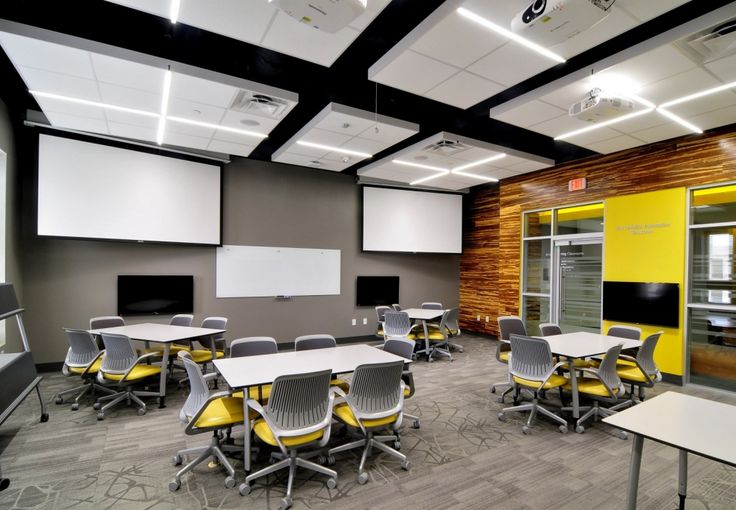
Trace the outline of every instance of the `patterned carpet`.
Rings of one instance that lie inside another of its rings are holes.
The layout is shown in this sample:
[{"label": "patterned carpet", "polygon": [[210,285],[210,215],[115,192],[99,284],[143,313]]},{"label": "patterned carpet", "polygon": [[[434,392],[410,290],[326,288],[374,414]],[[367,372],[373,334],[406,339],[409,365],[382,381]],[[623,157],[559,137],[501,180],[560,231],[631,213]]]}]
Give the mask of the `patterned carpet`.
[{"label": "patterned carpet", "polygon": [[[401,470],[398,461],[376,453],[368,460],[369,484],[357,484],[358,452],[337,455],[338,488],[329,490],[323,476],[299,470],[294,489],[294,508],[371,508],[616,509],[623,508],[632,441],[620,441],[613,430],[599,422],[581,434],[560,434],[550,421],[538,419],[530,436],[520,433],[525,416],[513,416],[505,424],[496,418],[502,406],[489,391],[490,383],[505,380],[505,368],[494,360],[495,341],[467,335],[461,340],[466,352],[455,354],[455,361],[417,362],[413,368],[418,392],[407,403],[407,412],[421,416],[421,428],[415,431],[407,421],[402,427],[401,450],[414,464],[409,472]],[[241,497],[235,489],[225,489],[223,471],[203,464],[184,477],[180,491],[171,494],[166,486],[176,470],[169,461],[177,450],[208,443],[209,435],[186,436],[176,416],[186,393],[171,385],[167,408],[159,410],[152,400],[147,414],[139,418],[133,408],[119,407],[99,423],[89,401],[74,413],[67,405],[49,404],[51,416],[49,423],[38,423],[39,405],[32,394],[0,429],[0,464],[4,476],[11,478],[11,487],[0,494],[0,509],[179,509],[278,508],[285,491],[286,471],[258,480],[249,496]],[[645,442],[638,505],[644,509],[674,509],[677,503],[677,452],[670,448]],[[705,459],[690,457],[688,509],[736,509],[736,470]],[[76,383],[60,374],[46,374],[41,386],[45,399],[51,403],[53,394]],[[736,395],[661,384],[651,394],[671,389],[736,404]],[[239,484],[243,479],[242,460],[234,459]],[[256,466],[263,465],[264,454]]]}]

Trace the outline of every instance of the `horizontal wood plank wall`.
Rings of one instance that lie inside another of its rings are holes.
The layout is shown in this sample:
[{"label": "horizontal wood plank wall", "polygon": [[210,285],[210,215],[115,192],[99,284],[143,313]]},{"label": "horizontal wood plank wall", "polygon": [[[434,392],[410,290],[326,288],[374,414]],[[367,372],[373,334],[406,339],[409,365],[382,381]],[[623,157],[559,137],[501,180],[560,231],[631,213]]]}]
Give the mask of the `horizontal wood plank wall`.
[{"label": "horizontal wood plank wall", "polygon": [[[521,211],[601,200],[609,197],[686,186],[736,180],[736,126],[731,126],[705,135],[684,137],[607,155],[593,157],[537,172],[503,180],[496,186],[478,189],[468,196],[466,210],[470,217],[466,219],[460,281],[461,328],[471,331],[497,335],[496,317],[503,315],[520,315],[520,285]],[[580,177],[587,178],[587,189],[574,192],[568,192],[568,181]],[[490,323],[485,323],[485,315],[490,316]],[[483,320],[479,323],[476,319],[479,314]]]}]

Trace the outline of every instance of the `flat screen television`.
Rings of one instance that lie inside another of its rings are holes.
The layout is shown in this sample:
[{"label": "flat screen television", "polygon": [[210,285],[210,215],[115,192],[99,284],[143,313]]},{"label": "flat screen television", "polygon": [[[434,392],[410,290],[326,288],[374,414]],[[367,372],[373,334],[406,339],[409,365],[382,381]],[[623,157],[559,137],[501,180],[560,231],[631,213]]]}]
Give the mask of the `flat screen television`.
[{"label": "flat screen television", "polygon": [[390,305],[399,301],[399,276],[357,276],[357,301],[356,306],[371,306]]},{"label": "flat screen television", "polygon": [[124,316],[129,315],[168,314],[193,313],[193,275],[118,275],[117,290],[118,315]]},{"label": "flat screen television", "polygon": [[603,320],[676,328],[679,328],[679,283],[615,282],[607,281],[603,283]]}]

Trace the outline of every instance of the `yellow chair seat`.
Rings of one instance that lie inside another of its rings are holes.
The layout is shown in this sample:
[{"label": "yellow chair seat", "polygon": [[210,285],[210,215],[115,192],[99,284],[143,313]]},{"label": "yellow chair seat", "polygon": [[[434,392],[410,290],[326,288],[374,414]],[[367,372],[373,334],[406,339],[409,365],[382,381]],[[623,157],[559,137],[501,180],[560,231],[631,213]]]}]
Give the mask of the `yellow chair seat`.
[{"label": "yellow chair seat", "polygon": [[[323,437],[323,429],[312,433],[298,436],[281,438],[285,447],[290,448],[296,447],[310,443],[319,440]],[[278,446],[276,439],[267,423],[263,419],[259,419],[254,424],[253,430],[258,437],[264,442],[272,446]]]},{"label": "yellow chair seat", "polygon": [[[197,363],[201,363],[209,361],[212,361],[212,354],[211,350],[207,349],[197,349],[195,350],[191,350],[190,353],[193,361]],[[220,351],[216,351],[216,358],[219,359],[224,357],[224,352]]]},{"label": "yellow chair seat", "polygon": [[510,354],[511,354],[511,351],[504,351],[499,354],[499,357],[502,362],[508,363]]},{"label": "yellow chair seat", "polygon": [[411,393],[411,389],[407,386],[406,385],[403,391],[403,394],[405,398],[407,398],[409,397]]},{"label": "yellow chair seat", "polygon": [[[438,328],[428,328],[428,336],[430,341],[442,341],[446,338],[441,332]],[[424,333],[423,329],[419,329],[416,335],[416,339],[420,340],[424,340]]]},{"label": "yellow chair seat", "polygon": [[[603,383],[596,379],[578,379],[577,387],[579,393],[610,398],[610,394]],[[571,382],[568,381],[565,385],[564,388],[569,391],[572,389]],[[614,388],[614,394],[616,394],[618,389]]]},{"label": "yellow chair seat", "polygon": [[[600,364],[600,362],[595,360],[588,360],[580,358],[575,358],[573,361],[573,368],[597,368]],[[564,356],[560,357],[560,361],[569,361],[569,359]],[[569,367],[566,366],[562,368],[568,371]]]},{"label": "yellow chair seat", "polygon": [[[195,423],[195,427],[200,428],[220,428],[243,423],[243,403],[242,399],[231,397],[224,397],[211,401]],[[258,413],[252,412],[256,416],[252,416],[252,419],[256,417]]]},{"label": "yellow chair seat", "polygon": [[627,381],[646,383],[650,382],[650,380],[637,366],[633,366],[617,365],[617,373],[622,380]]},{"label": "yellow chair seat", "polygon": [[[259,387],[249,387],[249,398],[256,400],[263,401],[267,401],[269,397],[271,392],[272,386],[270,383],[265,385],[261,386],[261,399],[259,399]],[[243,398],[244,393],[245,392],[241,390],[233,393],[232,396],[238,398]]]},{"label": "yellow chair seat", "polygon": [[331,379],[330,383],[332,387],[333,386],[336,386],[346,393],[348,393],[350,388],[349,384],[346,380],[338,378],[336,379]]},{"label": "yellow chair seat", "polygon": [[[181,351],[191,351],[191,348],[189,346],[177,344],[171,344],[170,347],[169,356],[172,357],[177,355]],[[145,353],[163,353],[163,346],[157,346],[145,350]]]},{"label": "yellow chair seat", "polygon": [[376,336],[384,337],[384,332],[383,328],[379,327],[376,332]]},{"label": "yellow chair seat", "polygon": [[[94,363],[90,368],[87,373],[90,374],[95,374],[98,372],[102,362],[102,358],[100,356]],[[81,374],[85,371],[85,367],[68,367],[69,372],[75,374]]]},{"label": "yellow chair seat", "polygon": [[[346,424],[353,427],[359,427],[358,421],[347,403],[343,403],[335,406],[333,410],[334,415],[341,421]],[[384,418],[365,420],[362,423],[365,428],[376,428],[385,426],[395,422],[399,414],[395,414]]]},{"label": "yellow chair seat", "polygon": [[[160,374],[161,370],[159,366],[143,364],[139,364],[135,366],[126,379],[126,381],[133,381]],[[103,373],[104,378],[108,380],[119,381],[123,379],[124,374],[117,374]]]},{"label": "yellow chair seat", "polygon": [[513,376],[513,381],[525,387],[537,389],[543,389],[547,390],[563,386],[568,382],[568,379],[561,375],[553,374],[546,383],[542,386],[539,381],[528,380],[520,377]]}]

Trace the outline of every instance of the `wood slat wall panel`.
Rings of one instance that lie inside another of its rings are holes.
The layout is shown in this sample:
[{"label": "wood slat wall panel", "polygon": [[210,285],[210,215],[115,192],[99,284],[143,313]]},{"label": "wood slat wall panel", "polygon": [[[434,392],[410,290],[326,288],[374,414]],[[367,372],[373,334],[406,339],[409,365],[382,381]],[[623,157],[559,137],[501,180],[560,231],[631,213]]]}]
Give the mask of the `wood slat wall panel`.
[{"label": "wood slat wall panel", "polygon": [[[496,318],[501,315],[519,315],[520,300],[521,212],[529,210],[603,200],[608,197],[686,186],[736,180],[736,124],[708,134],[684,137],[615,153],[572,162],[555,168],[502,180],[497,186],[478,189],[467,197],[463,255],[461,259],[460,291],[461,327],[474,332],[497,334]],[[568,193],[568,180],[587,177],[587,189]],[[490,315],[490,323],[484,323],[485,315]],[[475,321],[478,314],[484,321]]]}]

